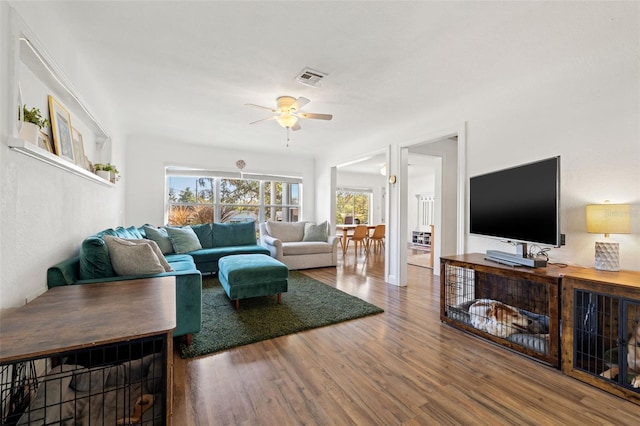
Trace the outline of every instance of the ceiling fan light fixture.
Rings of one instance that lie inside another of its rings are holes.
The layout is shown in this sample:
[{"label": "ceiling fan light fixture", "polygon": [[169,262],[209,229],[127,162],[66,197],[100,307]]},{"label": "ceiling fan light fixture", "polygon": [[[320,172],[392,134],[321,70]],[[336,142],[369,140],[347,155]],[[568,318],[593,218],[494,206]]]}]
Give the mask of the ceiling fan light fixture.
[{"label": "ceiling fan light fixture", "polygon": [[297,122],[299,118],[293,115],[288,112],[284,112],[277,117],[276,116],[276,120],[282,127],[289,128],[293,127]]}]

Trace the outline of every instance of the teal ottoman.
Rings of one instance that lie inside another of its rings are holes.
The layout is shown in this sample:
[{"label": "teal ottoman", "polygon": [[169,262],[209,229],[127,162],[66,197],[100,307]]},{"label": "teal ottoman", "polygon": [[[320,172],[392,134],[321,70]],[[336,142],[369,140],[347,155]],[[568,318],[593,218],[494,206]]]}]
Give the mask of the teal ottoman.
[{"label": "teal ottoman", "polygon": [[222,257],[218,263],[219,268],[218,277],[221,284],[229,298],[235,302],[235,308],[238,309],[240,299],[277,294],[277,302],[281,303],[281,293],[288,290],[288,267],[281,262],[267,255],[261,254],[243,254]]}]

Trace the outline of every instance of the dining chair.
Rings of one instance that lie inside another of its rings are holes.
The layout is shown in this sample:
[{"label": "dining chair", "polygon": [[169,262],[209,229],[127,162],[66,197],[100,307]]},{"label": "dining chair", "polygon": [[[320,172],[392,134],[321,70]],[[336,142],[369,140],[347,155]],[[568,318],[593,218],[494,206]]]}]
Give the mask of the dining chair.
[{"label": "dining chair", "polygon": [[374,253],[377,253],[379,249],[384,250],[385,227],[384,223],[376,225],[372,234],[368,239],[367,244],[368,249],[371,249],[373,243],[373,247]]},{"label": "dining chair", "polygon": [[352,234],[348,239],[347,244],[345,248],[345,253],[348,248],[349,243],[352,241],[354,242],[354,253],[357,257],[358,243],[362,244],[361,248],[364,248],[368,253],[368,227],[365,225],[359,225],[354,228],[353,236]]}]

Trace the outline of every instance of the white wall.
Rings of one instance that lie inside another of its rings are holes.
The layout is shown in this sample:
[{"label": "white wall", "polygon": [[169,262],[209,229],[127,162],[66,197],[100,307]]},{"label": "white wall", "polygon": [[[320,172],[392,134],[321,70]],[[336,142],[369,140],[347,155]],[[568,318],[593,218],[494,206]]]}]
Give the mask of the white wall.
[{"label": "white wall", "polygon": [[[567,10],[563,25],[570,25],[574,32],[571,40],[558,39],[552,44],[522,46],[522,57],[527,58],[527,49],[546,49],[548,61],[529,68],[526,73],[495,69],[495,79],[478,82],[477,90],[451,97],[450,102],[432,110],[423,112],[413,123],[396,129],[390,126],[389,131],[376,140],[367,139],[344,143],[341,152],[327,152],[317,163],[318,170],[339,164],[342,158],[349,158],[391,146],[421,140],[440,129],[467,123],[466,177],[470,176],[557,155],[562,156],[561,211],[562,230],[566,235],[567,245],[550,252],[551,261],[593,266],[594,243],[603,236],[587,234],[584,222],[584,205],[610,199],[613,203],[632,203],[632,235],[612,235],[613,240],[621,243],[621,265],[623,269],[640,270],[640,78],[640,26],[638,3],[615,3],[610,15],[605,9],[600,16],[600,25],[583,25],[575,19],[592,19],[588,14],[578,16]],[[466,236],[466,252],[483,252],[489,248],[510,249],[505,244],[488,239]],[[409,135],[398,141],[397,134]],[[619,6],[628,8],[626,12],[618,10]],[[549,29],[541,25],[541,32]],[[498,40],[495,49],[501,49]]]},{"label": "white wall", "polygon": [[[13,127],[3,126],[1,130],[0,163],[1,194],[0,213],[0,309],[20,306],[46,290],[46,271],[48,267],[77,253],[82,240],[87,236],[103,228],[120,224],[123,218],[124,180],[114,188],[105,187],[33,159],[8,148],[7,138],[15,133]],[[74,54],[73,41],[58,23],[55,14],[55,4],[18,2],[13,5],[36,37],[109,132],[115,141],[109,158],[123,166],[119,122],[112,112],[114,103],[99,87],[93,79],[91,69],[81,58]],[[0,56],[3,66],[10,62],[9,29],[5,21],[7,10],[5,2],[2,6],[1,49]],[[32,91],[32,82],[27,77],[21,82],[26,102],[30,104],[46,103],[46,89]],[[3,118],[14,112],[7,112],[6,103],[13,83],[7,73],[0,73],[2,109]],[[98,156],[89,145],[88,152],[94,162]]]},{"label": "white wall", "polygon": [[[340,151],[328,152],[316,161],[296,158],[196,147],[175,147],[171,142],[142,137],[123,138],[116,101],[101,91],[101,85],[94,80],[91,66],[75,53],[74,42],[56,18],[56,2],[11,2],[113,137],[109,159],[120,167],[124,177],[115,188],[102,187],[9,150],[6,138],[10,131],[4,124],[0,132],[0,308],[16,306],[46,289],[45,268],[76,253],[83,238],[97,230],[121,224],[160,223],[163,219],[163,165],[174,160],[194,164],[233,168],[236,160],[242,157],[250,167],[261,163],[261,171],[275,173],[302,172],[305,181],[303,210],[306,219],[331,220],[331,167],[356,156],[421,139],[441,128],[467,122],[467,177],[555,155],[562,155],[562,228],[567,237],[567,245],[550,253],[553,261],[593,266],[594,242],[602,237],[585,233],[584,205],[605,200],[633,204],[632,234],[611,236],[621,244],[621,267],[640,271],[640,105],[640,38],[639,5],[633,2],[589,3],[583,6],[590,11],[599,9],[594,25],[581,25],[581,19],[590,24],[595,12],[576,15],[570,8],[556,8],[547,23],[542,5],[538,9],[539,32],[546,34],[544,45],[523,44],[521,55],[512,61],[527,61],[528,49],[545,51],[540,62],[525,68],[496,67],[493,78],[477,81],[477,89],[451,94],[450,101],[436,108],[416,113],[416,119],[399,129],[391,122],[387,132],[374,139],[343,141]],[[0,35],[0,114],[6,118],[12,110],[6,100],[7,89],[12,83],[6,74],[7,42],[6,10],[2,8]],[[467,251],[481,252],[503,244],[486,239],[466,236]],[[552,40],[550,28],[573,39]],[[500,38],[496,38],[491,50],[500,51]],[[126,213],[124,209],[124,187],[128,189]],[[430,96],[417,88],[413,96]],[[528,20],[517,25],[536,25]],[[125,162],[124,144],[129,145]]]},{"label": "white wall", "polygon": [[315,162],[312,158],[288,155],[284,152],[280,154],[271,154],[214,148],[198,144],[190,144],[179,141],[160,140],[138,136],[127,138],[127,184],[125,222],[127,226],[134,225],[139,226],[145,223],[160,225],[165,224],[165,166],[180,166],[220,171],[237,172],[236,161],[241,159],[245,161],[246,165],[243,171],[247,173],[270,174],[289,176],[301,176],[303,180],[301,220],[315,220]]}]

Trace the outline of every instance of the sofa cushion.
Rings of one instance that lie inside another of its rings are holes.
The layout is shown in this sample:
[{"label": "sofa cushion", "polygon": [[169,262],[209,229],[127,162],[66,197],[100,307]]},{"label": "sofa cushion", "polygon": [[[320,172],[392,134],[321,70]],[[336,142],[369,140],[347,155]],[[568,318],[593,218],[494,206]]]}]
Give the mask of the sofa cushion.
[{"label": "sofa cushion", "polygon": [[157,243],[163,254],[173,253],[174,249],[171,241],[165,228],[157,228],[150,225],[144,225],[143,228],[146,238],[154,241]]},{"label": "sofa cushion", "polygon": [[142,239],[143,237],[143,236],[139,230],[139,229],[134,226],[131,226],[125,229],[132,235],[132,238],[137,239]]},{"label": "sofa cushion", "polygon": [[165,256],[166,260],[167,260],[174,271],[192,271],[197,270],[196,265],[192,256],[188,254],[177,254],[169,254]]},{"label": "sofa cushion", "polygon": [[130,241],[116,237],[110,236],[105,236],[104,240],[108,247],[113,268],[117,275],[135,275],[154,274],[166,272],[158,257],[154,251],[150,244],[140,243]]},{"label": "sofa cushion", "polygon": [[165,257],[166,259],[170,264],[175,262],[192,261],[193,263],[193,257],[189,254],[177,254],[173,253],[171,254],[166,254]]},{"label": "sofa cushion", "polygon": [[80,279],[95,279],[112,277],[116,275],[111,263],[108,248],[102,238],[98,235],[94,235],[86,238],[82,243],[79,256],[80,260],[79,275]]},{"label": "sofa cushion", "polygon": [[213,248],[213,232],[211,223],[206,223],[204,224],[191,225],[191,227],[198,238],[202,248]]},{"label": "sofa cushion", "polygon": [[256,236],[255,222],[251,221],[252,222],[230,223],[212,223],[213,239],[213,247],[222,247],[246,245],[255,245],[257,241]]},{"label": "sofa cushion", "polygon": [[120,226],[113,230],[115,234],[114,236],[125,239],[133,239],[137,238],[135,234],[134,234],[128,229],[121,226]]},{"label": "sofa cushion", "polygon": [[217,247],[210,249],[197,250],[189,253],[189,254],[194,260],[196,264],[214,261],[216,261],[222,257],[229,255],[244,254],[262,254],[269,255],[269,250],[262,246],[255,244],[253,245],[244,245],[224,247]]},{"label": "sofa cushion", "polygon": [[186,253],[196,250],[202,249],[199,239],[193,230],[190,226],[186,226],[182,227],[167,227],[165,228],[173,246],[174,251],[179,254]]},{"label": "sofa cushion", "polygon": [[267,221],[266,224],[269,235],[284,242],[298,241],[302,241],[304,234],[305,222],[289,222]]},{"label": "sofa cushion", "polygon": [[309,254],[330,253],[333,251],[333,246],[326,242],[288,242],[283,244],[283,255],[287,256],[292,255],[305,255]]},{"label": "sofa cushion", "polygon": [[194,259],[190,259],[185,261],[171,262],[170,264],[173,270],[177,272],[188,271],[197,271],[197,268],[193,260]]},{"label": "sofa cushion", "polygon": [[317,224],[310,222],[305,223],[305,225],[303,241],[319,241],[326,242],[328,238],[328,224],[326,220],[323,223]]}]

